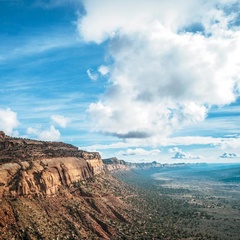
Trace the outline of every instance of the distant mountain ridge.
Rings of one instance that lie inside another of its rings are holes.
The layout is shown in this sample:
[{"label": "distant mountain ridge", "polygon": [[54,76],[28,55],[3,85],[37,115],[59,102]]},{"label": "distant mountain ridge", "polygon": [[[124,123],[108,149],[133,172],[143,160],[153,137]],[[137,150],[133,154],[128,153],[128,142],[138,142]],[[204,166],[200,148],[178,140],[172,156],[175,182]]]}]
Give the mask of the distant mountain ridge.
[{"label": "distant mountain ridge", "polygon": [[105,159],[102,160],[105,165],[106,169],[107,169],[110,171],[122,170],[141,169],[155,168],[172,167],[176,167],[188,165],[189,164],[183,163],[166,164],[158,163],[157,161],[149,162],[143,162],[139,163],[127,162],[124,160],[119,160],[118,158],[114,157]]}]

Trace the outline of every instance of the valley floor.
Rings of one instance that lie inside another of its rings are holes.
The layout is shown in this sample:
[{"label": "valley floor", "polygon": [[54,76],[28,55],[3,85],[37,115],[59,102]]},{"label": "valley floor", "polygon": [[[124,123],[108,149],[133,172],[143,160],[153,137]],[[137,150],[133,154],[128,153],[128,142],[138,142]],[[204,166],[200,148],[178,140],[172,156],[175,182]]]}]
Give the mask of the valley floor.
[{"label": "valley floor", "polygon": [[[225,169],[218,168],[209,170],[209,168],[188,168],[181,167],[174,169],[153,169],[135,170],[131,172],[119,172],[115,174],[117,178],[132,186],[138,194],[138,197],[129,198],[128,202],[136,207],[141,213],[142,219],[139,223],[142,235],[135,236],[138,240],[140,236],[143,239],[212,239],[227,240],[240,240],[240,183],[237,176],[239,176],[240,166],[236,166]],[[230,176],[232,180],[229,182]]]}]

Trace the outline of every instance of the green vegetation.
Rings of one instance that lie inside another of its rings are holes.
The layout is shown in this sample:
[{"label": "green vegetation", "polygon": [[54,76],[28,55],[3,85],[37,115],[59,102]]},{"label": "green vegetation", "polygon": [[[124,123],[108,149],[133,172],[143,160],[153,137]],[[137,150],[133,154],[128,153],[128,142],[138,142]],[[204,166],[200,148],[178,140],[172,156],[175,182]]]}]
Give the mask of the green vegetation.
[{"label": "green vegetation", "polygon": [[[131,186],[136,195],[129,197],[126,201],[137,208],[138,214],[134,217],[133,227],[134,231],[127,233],[132,234],[131,239],[204,239],[239,240],[239,223],[240,219],[239,204],[236,199],[229,199],[226,191],[224,196],[219,197],[213,195],[210,191],[208,196],[204,191],[195,190],[182,187],[174,188],[166,186],[164,181],[154,180],[151,176],[154,170],[136,170],[133,172],[119,172],[115,174],[115,177],[125,182]],[[202,183],[199,180],[199,185]]]}]

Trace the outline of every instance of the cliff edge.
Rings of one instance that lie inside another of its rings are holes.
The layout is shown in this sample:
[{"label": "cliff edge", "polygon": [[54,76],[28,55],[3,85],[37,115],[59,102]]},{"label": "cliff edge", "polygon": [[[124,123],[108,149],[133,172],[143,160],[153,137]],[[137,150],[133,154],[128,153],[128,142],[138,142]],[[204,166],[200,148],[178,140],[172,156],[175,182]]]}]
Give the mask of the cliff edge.
[{"label": "cliff edge", "polygon": [[0,131],[0,198],[5,197],[30,196],[43,196],[56,194],[63,188],[70,188],[77,182],[90,179],[104,171],[103,163],[100,154],[96,152],[89,152],[83,151],[72,145],[60,142],[47,142],[28,139],[15,138],[7,136],[4,132]]}]

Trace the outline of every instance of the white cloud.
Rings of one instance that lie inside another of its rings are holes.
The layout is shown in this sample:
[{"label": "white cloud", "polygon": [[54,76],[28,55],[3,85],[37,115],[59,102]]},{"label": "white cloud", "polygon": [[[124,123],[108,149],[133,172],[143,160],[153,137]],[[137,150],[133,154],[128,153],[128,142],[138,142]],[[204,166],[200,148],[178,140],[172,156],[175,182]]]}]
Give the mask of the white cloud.
[{"label": "white cloud", "polygon": [[0,130],[4,131],[7,135],[18,135],[18,133],[13,129],[16,128],[19,124],[19,122],[17,118],[17,113],[13,111],[9,108],[5,108],[7,109],[0,109]]},{"label": "white cloud", "polygon": [[239,136],[237,137],[232,137],[234,138],[228,137],[230,138],[225,138],[221,141],[216,141],[218,142],[213,143],[214,146],[219,148],[222,149],[229,149],[227,148],[234,149],[238,149],[240,146],[240,138]]},{"label": "white cloud", "polygon": [[28,127],[27,132],[27,134],[32,134],[37,135],[40,131],[38,128]]},{"label": "white cloud", "polygon": [[[195,136],[180,137],[164,138],[157,136],[158,137],[154,137],[145,139],[126,139],[126,140],[109,144],[100,144],[89,146],[87,146],[87,148],[91,148],[99,150],[114,149],[128,148],[139,147],[146,147],[152,145],[150,146],[160,147],[181,146],[202,145],[207,146],[211,148],[221,149],[235,149],[240,148],[240,137],[236,137],[220,138]],[[174,147],[167,150],[171,153],[174,153],[181,150],[177,147]]]},{"label": "white cloud", "polygon": [[[146,1],[142,0],[134,0],[130,2],[126,0],[107,1],[85,0],[84,5],[87,13],[79,22],[78,27],[83,40],[101,43],[108,38],[111,42],[109,53],[113,60],[113,64],[109,70],[110,82],[107,91],[100,101],[89,106],[88,112],[91,117],[94,130],[108,133],[121,138],[154,138],[159,140],[159,136],[167,136],[175,130],[190,124],[194,124],[204,120],[211,105],[222,105],[234,102],[239,93],[240,59],[240,31],[238,26],[233,26],[229,24],[235,21],[237,16],[235,12],[227,13],[225,7],[238,2],[218,0],[210,1],[188,0],[183,3],[176,0],[165,1],[153,0]],[[200,26],[198,33],[195,26]]]},{"label": "white cloud", "polygon": [[146,150],[142,148],[137,148],[133,149],[129,148],[130,149],[127,149],[123,151],[119,151],[118,154],[118,155],[122,155],[126,156],[131,155],[138,155],[145,156],[154,155],[158,155],[162,152],[158,149],[148,150]]},{"label": "white cloud", "polygon": [[174,147],[167,150],[171,153],[175,153],[183,151],[177,147]]},{"label": "white cloud", "polygon": [[219,158],[239,158],[240,156],[238,154],[234,153],[228,153],[227,152],[223,153],[220,157],[219,155]]},{"label": "white cloud", "polygon": [[97,81],[98,79],[98,74],[92,73],[93,72],[89,69],[88,68],[87,73],[89,78],[93,81]]},{"label": "white cloud", "polygon": [[[173,155],[172,159],[201,159],[201,157],[199,156],[194,156],[187,152],[184,152],[180,149],[176,149],[178,148],[174,149],[175,152],[176,150],[174,157]],[[179,151],[176,151],[177,150]]]},{"label": "white cloud", "polygon": [[64,128],[68,125],[67,124],[70,120],[62,115],[52,115],[51,118],[52,122],[53,121],[61,127]]},{"label": "white cloud", "polygon": [[[147,27],[151,26],[151,23],[158,22],[172,32],[177,32],[183,28],[192,24],[198,23],[203,25],[207,32],[221,33],[221,29],[228,30],[228,23],[233,21],[239,9],[238,0],[229,0],[225,1],[221,0],[204,1],[198,0],[186,0],[183,2],[176,0],[165,1],[161,0],[151,0],[147,1],[141,0],[131,0],[131,2],[124,0],[117,0],[113,1],[103,0],[100,2],[97,0],[84,0],[83,3],[87,13],[83,19],[79,19],[78,29],[85,41],[92,41],[98,43],[100,43],[109,38],[113,38],[120,33],[123,34],[130,34],[133,32],[147,31]],[[235,3],[234,9],[227,15],[224,9],[229,8]]]},{"label": "white cloud", "polygon": [[105,75],[109,73],[109,68],[107,66],[101,65],[98,69],[98,71],[102,74],[100,75]]},{"label": "white cloud", "polygon": [[43,130],[42,130],[39,128],[35,128],[29,127],[27,130],[27,134],[31,134],[38,138],[39,140],[48,141],[56,141],[60,140],[61,136],[61,134],[59,130],[55,129],[55,128],[52,124],[49,129]]}]

